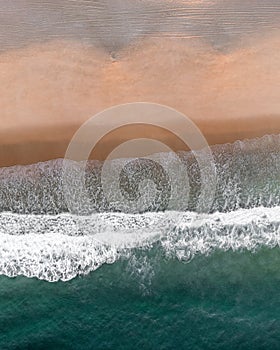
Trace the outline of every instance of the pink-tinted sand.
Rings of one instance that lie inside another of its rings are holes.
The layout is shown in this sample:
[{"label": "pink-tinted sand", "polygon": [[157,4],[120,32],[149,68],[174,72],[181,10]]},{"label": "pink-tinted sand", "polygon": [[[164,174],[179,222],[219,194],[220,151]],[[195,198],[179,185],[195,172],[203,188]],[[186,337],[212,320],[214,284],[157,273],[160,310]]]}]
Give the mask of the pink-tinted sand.
[{"label": "pink-tinted sand", "polygon": [[[0,166],[7,166],[15,164],[25,164],[63,157],[72,135],[87,119],[106,108],[123,103],[142,101],[163,104],[174,108],[191,118],[201,130],[210,144],[232,142],[238,139],[251,138],[280,132],[280,35],[275,34],[245,41],[229,53],[223,53],[198,40],[174,38],[157,38],[141,40],[117,53],[112,57],[102,49],[90,46],[84,46],[72,41],[60,41],[34,45],[4,52],[0,56],[0,122]],[[148,135],[173,145],[175,149],[181,149],[182,144],[169,133],[163,130],[151,130],[143,127],[136,130],[124,128],[110,134],[101,141],[91,157],[102,159],[118,144],[125,140]]]}]

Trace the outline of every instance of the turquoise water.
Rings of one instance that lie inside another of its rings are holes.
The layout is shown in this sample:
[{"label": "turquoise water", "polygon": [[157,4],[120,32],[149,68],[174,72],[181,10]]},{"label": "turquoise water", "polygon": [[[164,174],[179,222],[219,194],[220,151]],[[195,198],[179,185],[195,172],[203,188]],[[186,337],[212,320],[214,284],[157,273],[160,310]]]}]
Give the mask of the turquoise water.
[{"label": "turquoise water", "polygon": [[[181,154],[188,170],[190,195],[187,207],[180,191],[172,200],[173,206],[161,212],[171,191],[158,195],[151,212],[137,213],[127,211],[115,213],[100,186],[100,164],[96,162],[93,170],[89,167],[86,180],[95,212],[84,217],[67,212],[61,184],[61,159],[31,166],[4,168],[0,170],[0,349],[144,349],[280,349],[280,134],[212,148],[217,174],[217,185],[210,212],[200,217],[194,210],[200,191],[199,170],[191,154]],[[131,201],[138,196],[134,174],[132,180],[124,173],[125,192],[131,189]],[[161,162],[172,165],[170,155],[160,154]],[[177,169],[170,166],[169,173],[177,174]],[[166,173],[160,171],[162,178],[167,181]],[[157,190],[165,191],[165,186],[158,186]],[[174,185],[186,186],[178,180]],[[154,182],[161,184],[160,176]],[[156,167],[151,173],[158,175]]]},{"label": "turquoise water", "polygon": [[[146,254],[138,252],[134,258],[104,266],[88,276],[77,278],[65,283],[61,282],[53,283],[20,277],[12,279],[1,277],[0,292],[0,349],[192,349],[278,349],[280,342],[280,300],[279,296],[280,276],[280,249],[276,249],[262,249],[253,254],[248,252],[217,252],[209,257],[199,256],[190,263],[184,263],[174,260],[166,260],[150,251],[148,259]],[[145,267],[142,271],[135,269],[137,265]]]}]

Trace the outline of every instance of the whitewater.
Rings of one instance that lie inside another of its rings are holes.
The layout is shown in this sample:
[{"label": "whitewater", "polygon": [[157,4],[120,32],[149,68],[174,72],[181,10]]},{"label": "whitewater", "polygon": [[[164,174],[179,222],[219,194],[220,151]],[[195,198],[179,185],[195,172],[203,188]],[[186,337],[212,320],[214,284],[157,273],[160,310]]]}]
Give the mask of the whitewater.
[{"label": "whitewater", "polygon": [[[61,179],[63,160],[59,159],[26,166],[17,166],[0,169],[0,274],[12,277],[20,275],[36,278],[52,282],[69,280],[81,275],[87,274],[105,264],[112,264],[121,259],[130,259],[141,252],[159,254],[161,259],[170,260],[174,259],[188,263],[198,255],[209,255],[215,251],[239,251],[246,250],[254,253],[263,247],[279,248],[280,238],[280,135],[268,135],[261,138],[236,142],[231,144],[211,146],[217,174],[217,182],[211,210],[207,213],[196,213],[196,204],[199,197],[201,181],[199,167],[192,152],[181,152],[180,157],[187,166],[188,172],[189,199],[187,207],[179,192],[174,207],[166,209],[165,202],[169,195],[168,186],[157,187],[161,193],[149,211],[138,213],[126,211],[117,213],[110,205],[104,195],[100,182],[102,162],[90,161],[87,170],[86,185],[92,201],[93,214],[87,215],[78,215],[69,212],[64,198]],[[162,170],[154,169],[155,183],[165,181]],[[126,192],[131,185],[135,198],[135,185],[126,179]],[[170,154],[160,154],[162,161],[170,162]],[[169,170],[176,175],[176,168]],[[183,189],[185,184],[181,183]]]}]

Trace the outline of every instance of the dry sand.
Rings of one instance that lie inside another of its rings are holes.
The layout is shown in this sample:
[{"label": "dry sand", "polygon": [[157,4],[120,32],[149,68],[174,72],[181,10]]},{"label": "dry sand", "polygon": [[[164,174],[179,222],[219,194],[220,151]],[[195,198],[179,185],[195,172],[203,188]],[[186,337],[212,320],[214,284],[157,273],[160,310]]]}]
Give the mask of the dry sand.
[{"label": "dry sand", "polygon": [[[62,157],[72,136],[82,123],[98,112],[117,104],[140,101],[160,103],[174,108],[191,118],[201,130],[210,144],[231,142],[238,139],[253,138],[267,134],[280,133],[280,35],[276,34],[245,41],[229,52],[224,53],[197,39],[167,38],[153,38],[140,40],[112,55],[100,48],[82,45],[74,41],[56,41],[28,46],[24,48],[5,51],[0,56],[0,122],[0,166],[31,163]],[[102,159],[119,143],[127,139],[128,134],[132,138],[148,135],[172,144],[174,149],[181,149],[183,145],[168,132],[143,127],[136,130],[124,128],[105,137],[95,150],[92,157]]]}]

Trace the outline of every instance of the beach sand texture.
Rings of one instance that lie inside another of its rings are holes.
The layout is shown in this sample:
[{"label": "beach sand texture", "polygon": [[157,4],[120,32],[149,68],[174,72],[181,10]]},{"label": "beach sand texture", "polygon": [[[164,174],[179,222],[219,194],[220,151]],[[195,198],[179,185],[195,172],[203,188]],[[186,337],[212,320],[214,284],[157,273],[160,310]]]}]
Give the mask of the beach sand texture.
[{"label": "beach sand texture", "polygon": [[[71,137],[83,122],[102,110],[119,104],[139,101],[163,104],[176,109],[192,119],[201,130],[210,144],[232,142],[238,139],[251,138],[280,132],[280,28],[279,23],[280,5],[275,1],[267,1],[265,6],[259,1],[236,1],[154,1],[115,1],[96,2],[80,1],[39,2],[31,1],[6,3],[2,1],[0,13],[0,41],[1,45],[0,62],[0,122],[0,166],[33,163],[63,157]],[[175,150],[181,148],[181,143],[164,130],[154,130],[144,127],[136,129],[122,128],[106,136],[93,152],[92,158],[103,159],[110,149],[125,140],[128,134],[133,138],[148,136],[164,141],[170,138]]]}]

